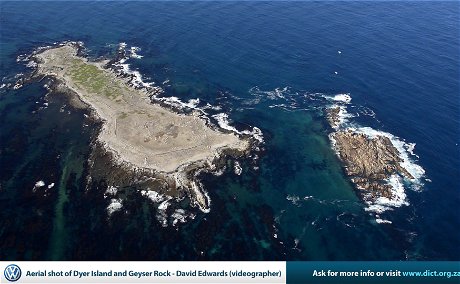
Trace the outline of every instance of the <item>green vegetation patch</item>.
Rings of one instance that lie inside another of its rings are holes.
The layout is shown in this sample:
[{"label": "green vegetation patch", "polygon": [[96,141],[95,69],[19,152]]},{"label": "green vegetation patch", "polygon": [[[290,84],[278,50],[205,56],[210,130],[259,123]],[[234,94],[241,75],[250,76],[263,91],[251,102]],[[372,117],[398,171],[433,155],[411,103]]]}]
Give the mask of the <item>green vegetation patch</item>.
[{"label": "green vegetation patch", "polygon": [[77,83],[91,93],[106,96],[112,99],[116,99],[121,93],[120,85],[108,74],[104,71],[94,65],[83,62],[82,60],[74,59],[72,61],[72,65],[69,69],[71,78]]}]

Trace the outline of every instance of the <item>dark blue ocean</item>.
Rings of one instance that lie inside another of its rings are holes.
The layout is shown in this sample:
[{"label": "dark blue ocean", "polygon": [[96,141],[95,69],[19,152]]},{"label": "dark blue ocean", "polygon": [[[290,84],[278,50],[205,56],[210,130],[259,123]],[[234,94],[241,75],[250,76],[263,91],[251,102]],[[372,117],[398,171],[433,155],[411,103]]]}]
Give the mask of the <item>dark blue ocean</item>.
[{"label": "dark blue ocean", "polygon": [[[45,260],[49,259],[264,260],[460,260],[460,40],[460,2],[377,2],[237,2],[231,1],[207,2],[12,2],[0,1],[0,8],[0,191],[0,259]],[[109,203],[102,189],[86,189],[86,163],[94,130],[82,111],[71,108],[60,96],[48,97],[42,82],[33,82],[15,90],[5,86],[15,81],[15,75],[32,71],[16,58],[37,48],[68,40],[82,41],[90,58],[113,55],[120,42],[141,49],[137,52],[142,58],[129,58],[130,69],[139,71],[147,81],[168,82],[166,96],[175,96],[184,101],[200,97],[201,103],[220,107],[234,127],[257,126],[264,132],[264,145],[257,166],[242,163],[243,173],[238,176],[228,169],[222,176],[204,175],[203,183],[212,201],[209,214],[190,208],[197,217],[175,226],[162,227],[156,217],[156,208],[134,189],[124,188],[118,196],[123,200],[123,208],[109,217],[106,210]],[[331,96],[347,93],[353,99],[347,107],[357,125],[388,133],[414,148],[410,160],[425,170],[420,188],[406,187],[407,204],[381,213],[379,218],[392,222],[377,222],[375,213],[369,212],[345,174],[328,138],[329,130],[322,110]],[[35,185],[39,180],[45,184],[39,191]]]}]

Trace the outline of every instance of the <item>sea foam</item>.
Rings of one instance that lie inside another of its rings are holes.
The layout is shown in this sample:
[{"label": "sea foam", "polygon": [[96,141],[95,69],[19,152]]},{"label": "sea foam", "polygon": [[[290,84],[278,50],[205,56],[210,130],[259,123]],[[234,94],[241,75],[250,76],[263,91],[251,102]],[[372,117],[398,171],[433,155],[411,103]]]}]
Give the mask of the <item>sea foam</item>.
[{"label": "sea foam", "polygon": [[352,99],[349,93],[345,93],[347,94],[338,94],[331,96],[325,95],[325,98],[336,102],[342,102],[340,103],[350,104]]}]

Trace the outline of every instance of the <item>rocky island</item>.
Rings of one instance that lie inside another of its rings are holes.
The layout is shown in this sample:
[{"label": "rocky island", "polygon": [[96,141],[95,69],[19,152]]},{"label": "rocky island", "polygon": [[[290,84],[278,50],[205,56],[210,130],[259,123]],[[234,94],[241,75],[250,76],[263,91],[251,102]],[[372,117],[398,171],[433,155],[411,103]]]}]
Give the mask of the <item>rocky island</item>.
[{"label": "rocky island", "polygon": [[346,111],[345,106],[334,106],[326,109],[326,118],[333,130],[329,136],[333,146],[339,158],[343,164],[345,172],[357,189],[363,199],[370,205],[376,204],[380,201],[384,205],[400,206],[406,203],[404,190],[400,181],[401,179],[412,180],[416,178],[403,166],[404,162],[400,150],[397,149],[390,138],[382,132],[381,134],[370,135],[361,129],[349,126],[344,126],[342,116]]},{"label": "rocky island", "polygon": [[[160,191],[168,191],[169,195],[178,195],[177,191],[185,191],[192,201],[192,205],[197,205],[203,212],[209,210],[209,197],[200,189],[199,182],[193,179],[195,172],[215,168],[215,160],[229,152],[242,154],[250,148],[249,140],[234,133],[224,132],[214,126],[209,125],[196,111],[190,114],[180,113],[160,105],[152,103],[146,91],[129,85],[126,80],[108,67],[108,61],[93,62],[78,54],[78,44],[68,43],[38,52],[32,57],[37,63],[36,76],[51,77],[57,81],[57,86],[81,101],[91,110],[92,116],[102,123],[97,139],[99,157],[108,157],[109,162],[105,161],[101,167],[114,167],[113,174],[121,169],[150,175],[151,185]],[[101,164],[93,154],[92,162]]]}]

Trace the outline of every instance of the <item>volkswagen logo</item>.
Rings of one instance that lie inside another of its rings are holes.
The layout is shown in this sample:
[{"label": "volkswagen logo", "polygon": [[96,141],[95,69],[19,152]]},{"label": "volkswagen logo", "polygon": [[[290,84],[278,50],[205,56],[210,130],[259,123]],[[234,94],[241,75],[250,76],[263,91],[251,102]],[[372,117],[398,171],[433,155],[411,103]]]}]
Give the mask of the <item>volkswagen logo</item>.
[{"label": "volkswagen logo", "polygon": [[20,279],[21,275],[21,270],[18,265],[13,264],[11,264],[7,266],[4,271],[4,275],[7,281],[14,282]]}]

